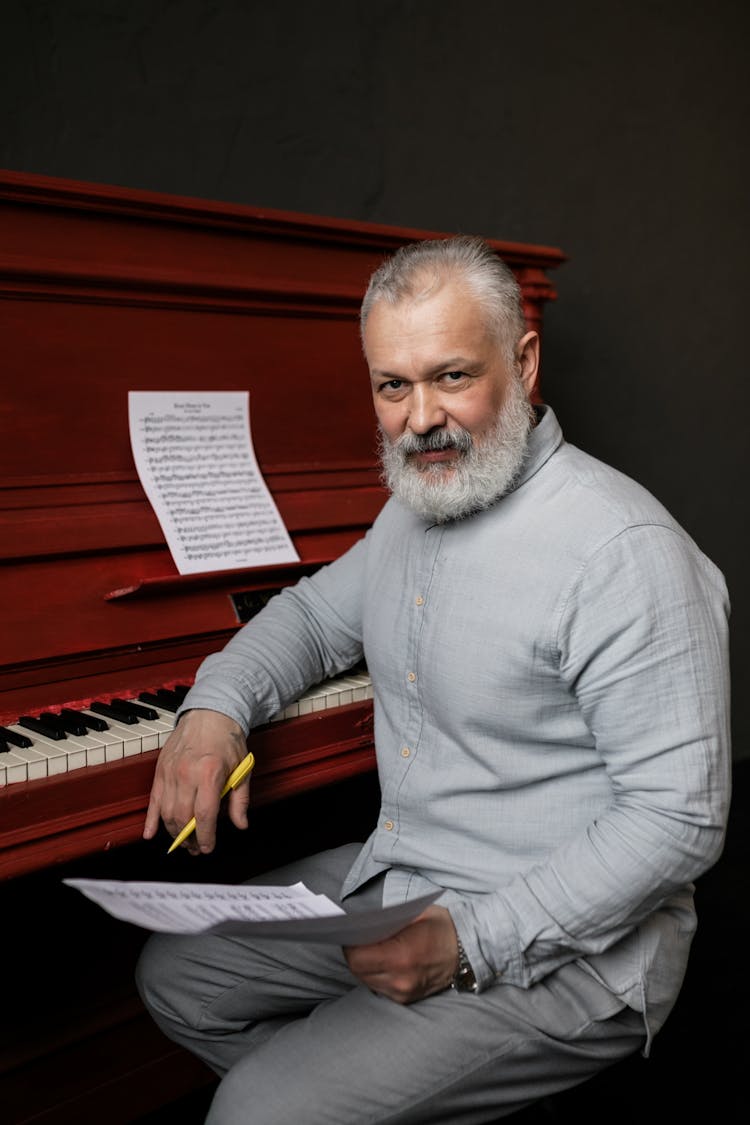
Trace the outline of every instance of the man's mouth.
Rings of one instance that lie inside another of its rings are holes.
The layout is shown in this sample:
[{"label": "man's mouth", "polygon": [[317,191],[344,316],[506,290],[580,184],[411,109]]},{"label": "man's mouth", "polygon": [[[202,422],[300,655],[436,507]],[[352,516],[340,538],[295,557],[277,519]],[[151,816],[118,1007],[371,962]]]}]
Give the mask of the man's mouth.
[{"label": "man's mouth", "polygon": [[410,455],[410,459],[414,461],[418,464],[424,464],[443,463],[456,461],[461,455],[460,451],[452,447],[434,451],[415,452]]},{"label": "man's mouth", "polygon": [[452,433],[436,431],[427,435],[407,435],[398,443],[404,463],[413,465],[419,470],[428,470],[431,466],[452,468],[467,454],[471,447],[471,436],[464,430]]}]

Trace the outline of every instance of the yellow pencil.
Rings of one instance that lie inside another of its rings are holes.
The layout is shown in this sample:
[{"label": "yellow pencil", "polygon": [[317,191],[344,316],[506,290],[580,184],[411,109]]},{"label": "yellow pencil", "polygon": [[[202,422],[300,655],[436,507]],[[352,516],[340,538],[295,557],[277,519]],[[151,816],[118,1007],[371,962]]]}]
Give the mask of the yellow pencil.
[{"label": "yellow pencil", "polygon": [[[236,788],[251,772],[254,766],[254,756],[249,752],[230,775],[219,797],[223,798],[232,789]],[[196,828],[196,821],[193,816],[175,838],[168,850],[167,854],[169,854],[188,838]]]}]

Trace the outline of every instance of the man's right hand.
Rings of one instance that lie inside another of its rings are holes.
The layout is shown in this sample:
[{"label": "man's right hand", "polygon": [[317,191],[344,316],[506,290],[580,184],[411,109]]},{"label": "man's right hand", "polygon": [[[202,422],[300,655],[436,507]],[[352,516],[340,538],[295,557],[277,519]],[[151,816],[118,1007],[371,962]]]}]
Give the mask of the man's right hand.
[{"label": "man's right hand", "polygon": [[[239,725],[227,716],[211,710],[197,709],[186,712],[162,749],[158,760],[143,832],[144,838],[151,839],[157,834],[160,818],[173,838],[194,815],[197,829],[183,845],[193,854],[212,852],[215,843],[217,818],[221,791],[229,775],[247,753],[245,736]],[[229,816],[237,828],[246,828],[249,797],[249,780],[229,793]]]}]

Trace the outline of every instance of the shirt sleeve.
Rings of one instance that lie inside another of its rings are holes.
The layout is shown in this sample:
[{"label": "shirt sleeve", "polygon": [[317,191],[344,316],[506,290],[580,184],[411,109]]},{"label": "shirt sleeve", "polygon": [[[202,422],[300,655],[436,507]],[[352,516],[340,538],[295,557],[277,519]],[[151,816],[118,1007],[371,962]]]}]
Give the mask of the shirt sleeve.
[{"label": "shirt sleeve", "polygon": [[684,535],[666,526],[637,526],[620,533],[598,550],[578,575],[561,608],[557,635],[560,678],[578,703],[610,781],[611,802],[601,815],[547,858],[492,894],[464,897],[449,908],[481,987],[499,978],[526,988],[568,960],[605,951],[718,859],[723,843],[729,800],[730,753],[727,621],[728,603],[723,577]]},{"label": "shirt sleeve", "polygon": [[236,720],[247,734],[250,728],[267,721],[282,708],[297,698],[311,685],[349,669],[362,658],[362,601],[364,569],[369,533],[338,560],[272,598],[266,607],[236,634],[220,652],[210,656],[201,664],[193,687],[186,697],[181,711],[198,708],[212,709]]}]

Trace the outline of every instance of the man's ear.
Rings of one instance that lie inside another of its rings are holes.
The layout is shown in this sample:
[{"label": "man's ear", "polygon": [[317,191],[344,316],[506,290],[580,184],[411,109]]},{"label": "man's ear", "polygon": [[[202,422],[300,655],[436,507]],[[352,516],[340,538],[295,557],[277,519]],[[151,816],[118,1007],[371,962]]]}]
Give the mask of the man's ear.
[{"label": "man's ear", "polygon": [[539,371],[540,349],[540,341],[538,333],[534,331],[529,331],[520,340],[517,345],[515,354],[520,378],[528,397],[532,397],[536,387]]}]

